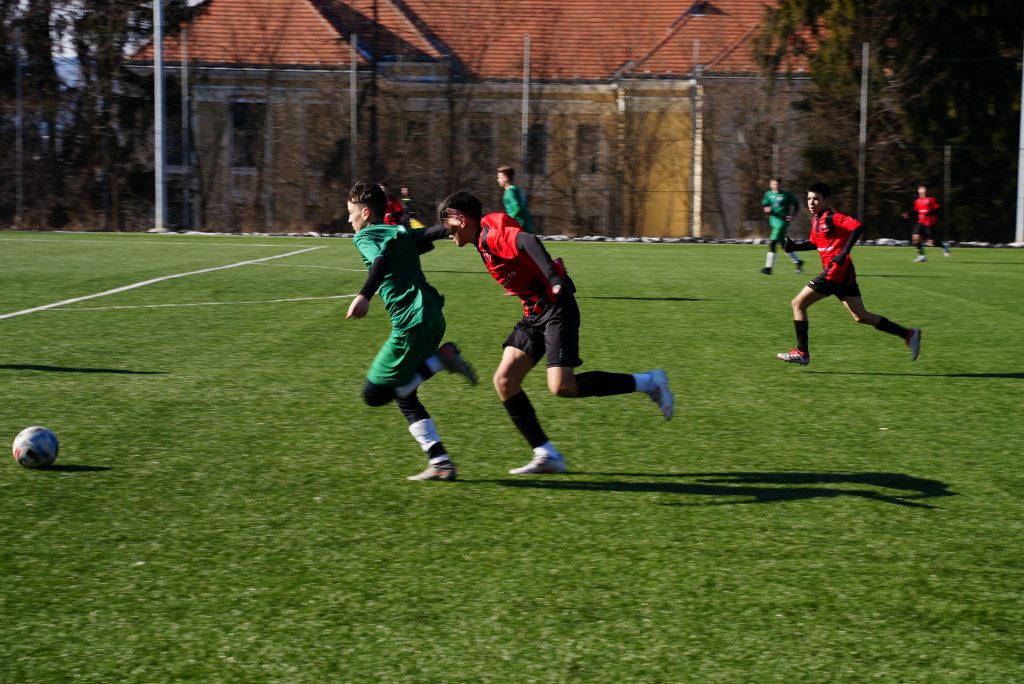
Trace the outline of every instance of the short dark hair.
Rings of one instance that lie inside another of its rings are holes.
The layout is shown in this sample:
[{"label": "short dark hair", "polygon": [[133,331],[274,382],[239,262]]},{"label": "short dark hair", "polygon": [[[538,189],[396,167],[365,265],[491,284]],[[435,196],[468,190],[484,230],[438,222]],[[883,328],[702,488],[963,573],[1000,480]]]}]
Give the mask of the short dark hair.
[{"label": "short dark hair", "polygon": [[361,204],[366,206],[370,209],[371,219],[382,220],[385,214],[387,205],[387,200],[384,192],[379,184],[365,181],[359,181],[353,185],[348,195],[347,200],[354,204]]},{"label": "short dark hair", "polygon": [[780,184],[781,185],[782,184],[782,180],[781,176],[774,176],[770,178],[770,181],[774,181]]},{"label": "short dark hair", "polygon": [[460,212],[474,219],[479,220],[482,216],[482,206],[478,198],[466,190],[461,190],[446,196],[438,206],[437,213],[438,222],[445,223],[447,209],[452,209]]},{"label": "short dark hair", "polygon": [[497,171],[507,176],[510,181],[514,180],[515,175],[515,171],[513,167],[508,165],[504,165],[498,167]]},{"label": "short dark hair", "polygon": [[831,189],[829,185],[823,182],[816,182],[807,188],[808,193],[814,193],[825,198],[831,198]]}]

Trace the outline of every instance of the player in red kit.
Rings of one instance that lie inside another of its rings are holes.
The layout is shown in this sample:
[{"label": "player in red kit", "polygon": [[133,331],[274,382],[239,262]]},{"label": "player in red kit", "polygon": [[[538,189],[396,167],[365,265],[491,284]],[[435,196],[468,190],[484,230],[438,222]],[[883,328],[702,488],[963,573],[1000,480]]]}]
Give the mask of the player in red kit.
[{"label": "player in red kit", "polygon": [[907,329],[883,317],[865,310],[850,253],[862,232],[862,224],[854,218],[835,211],[831,206],[831,190],[826,183],[816,183],[808,189],[807,204],[812,217],[810,240],[798,243],[786,238],[786,251],[802,251],[818,249],[824,270],[804,287],[791,302],[797,341],[797,348],[776,355],[780,360],[801,365],[810,364],[807,307],[833,294],[841,300],[856,322],[871,325],[878,330],[901,337],[910,349],[913,361],[918,357],[922,332],[919,328]]},{"label": "player in red kit", "polygon": [[513,474],[561,473],[566,469],[564,458],[547,437],[522,386],[524,378],[536,364],[546,357],[548,389],[556,396],[572,398],[615,395],[636,392],[645,393],[656,403],[667,421],[674,414],[674,400],[664,369],[636,374],[590,371],[576,375],[573,370],[583,363],[579,356],[580,312],[574,295],[575,287],[561,261],[552,259],[536,235],[525,232],[513,218],[501,212],[483,215],[480,201],[469,192],[461,191],[446,197],[438,207],[439,226],[428,229],[428,237],[450,236],[457,246],[473,245],[479,252],[489,273],[511,294],[520,298],[525,313],[504,343],[502,359],[493,377],[495,388],[511,419],[533,450],[533,459],[525,466],[509,470]]},{"label": "player in red kit", "polygon": [[926,186],[922,185],[918,187],[918,196],[914,201],[914,209],[917,219],[912,237],[912,245],[916,248],[918,255],[915,259],[916,263],[927,261],[922,243],[926,240],[932,246],[942,247],[944,256],[949,257],[950,253],[948,246],[942,242],[937,218],[938,210],[941,206],[935,197],[928,196]]}]

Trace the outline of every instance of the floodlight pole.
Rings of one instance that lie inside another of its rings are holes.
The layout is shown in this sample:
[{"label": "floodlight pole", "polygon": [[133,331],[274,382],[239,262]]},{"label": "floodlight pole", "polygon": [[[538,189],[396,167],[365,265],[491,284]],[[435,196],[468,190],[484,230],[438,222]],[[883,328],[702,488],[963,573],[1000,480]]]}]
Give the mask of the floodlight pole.
[{"label": "floodlight pole", "polygon": [[163,59],[163,0],[153,0],[154,70],[154,129],[155,205],[154,228],[157,232],[165,230],[165,146],[164,123],[164,82]]},{"label": "floodlight pole", "polygon": [[1018,161],[1018,181],[1017,190],[1016,221],[1015,242],[1020,243],[1024,243],[1024,69],[1022,69],[1021,94],[1021,105],[1018,146],[1019,146]]},{"label": "floodlight pole", "polygon": [[522,97],[521,128],[521,140],[520,159],[521,173],[527,173],[528,155],[529,113],[530,64],[531,40],[529,34],[524,34],[523,76]]},{"label": "floodlight pole", "polygon": [[21,54],[21,29],[20,24],[16,27],[15,55],[16,65],[16,103],[15,126],[16,130],[15,169],[16,178],[15,183],[16,198],[15,215],[15,227],[20,230],[23,226],[24,216],[24,146],[23,123],[23,62]]},{"label": "floodlight pole", "polygon": [[862,65],[861,84],[858,166],[857,209],[857,216],[861,221],[865,220],[864,211],[866,178],[865,180],[867,127],[868,85],[869,57],[869,43],[865,42],[862,46]]}]

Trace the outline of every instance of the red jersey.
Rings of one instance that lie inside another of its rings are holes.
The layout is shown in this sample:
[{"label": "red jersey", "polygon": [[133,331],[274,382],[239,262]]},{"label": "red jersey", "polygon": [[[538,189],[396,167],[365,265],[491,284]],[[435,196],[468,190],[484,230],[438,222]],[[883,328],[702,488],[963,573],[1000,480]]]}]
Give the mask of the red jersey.
[{"label": "red jersey", "polygon": [[[477,247],[489,273],[510,294],[520,298],[526,315],[540,313],[548,302],[555,300],[550,289],[556,284],[562,284],[564,294],[570,294],[574,291],[570,280],[566,276],[563,266],[552,260],[536,237],[523,231],[519,224],[506,213],[490,213],[481,218]],[[535,241],[535,255],[520,249],[519,237],[522,232],[530,240]]]},{"label": "red jersey", "polygon": [[927,226],[934,226],[937,222],[936,210],[941,206],[934,197],[928,197],[922,198],[918,197],[914,202],[914,208],[918,216],[917,222],[922,225]]},{"label": "red jersey", "polygon": [[384,219],[384,223],[390,225],[401,225],[403,216],[404,208],[400,201],[393,195],[388,195]]},{"label": "red jersey", "polygon": [[860,222],[850,216],[844,215],[829,209],[821,214],[812,217],[810,240],[818,249],[826,275],[826,279],[839,282],[843,282],[853,275],[853,267],[849,254],[842,265],[831,265],[832,259],[841,252],[847,243],[851,233],[861,226]]}]

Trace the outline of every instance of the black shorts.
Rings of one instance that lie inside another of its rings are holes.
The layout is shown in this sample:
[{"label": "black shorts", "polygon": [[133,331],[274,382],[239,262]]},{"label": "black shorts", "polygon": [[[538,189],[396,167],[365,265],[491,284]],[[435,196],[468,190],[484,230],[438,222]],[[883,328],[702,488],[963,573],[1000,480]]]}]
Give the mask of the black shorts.
[{"label": "black shorts", "polygon": [[915,228],[915,233],[928,241],[932,241],[941,240],[941,230],[939,229],[937,224],[930,226],[918,223]]},{"label": "black shorts", "polygon": [[583,363],[579,356],[579,343],[580,313],[575,298],[571,295],[562,295],[557,303],[552,304],[540,314],[524,316],[516,325],[512,332],[505,341],[503,347],[512,347],[525,352],[537,363],[546,354],[548,367],[578,367]]},{"label": "black shorts", "polygon": [[851,267],[848,273],[848,277],[841,281],[835,281],[826,279],[826,274],[823,272],[807,283],[807,286],[819,293],[826,296],[835,296],[842,301],[849,297],[860,297],[861,293],[851,263]]}]

